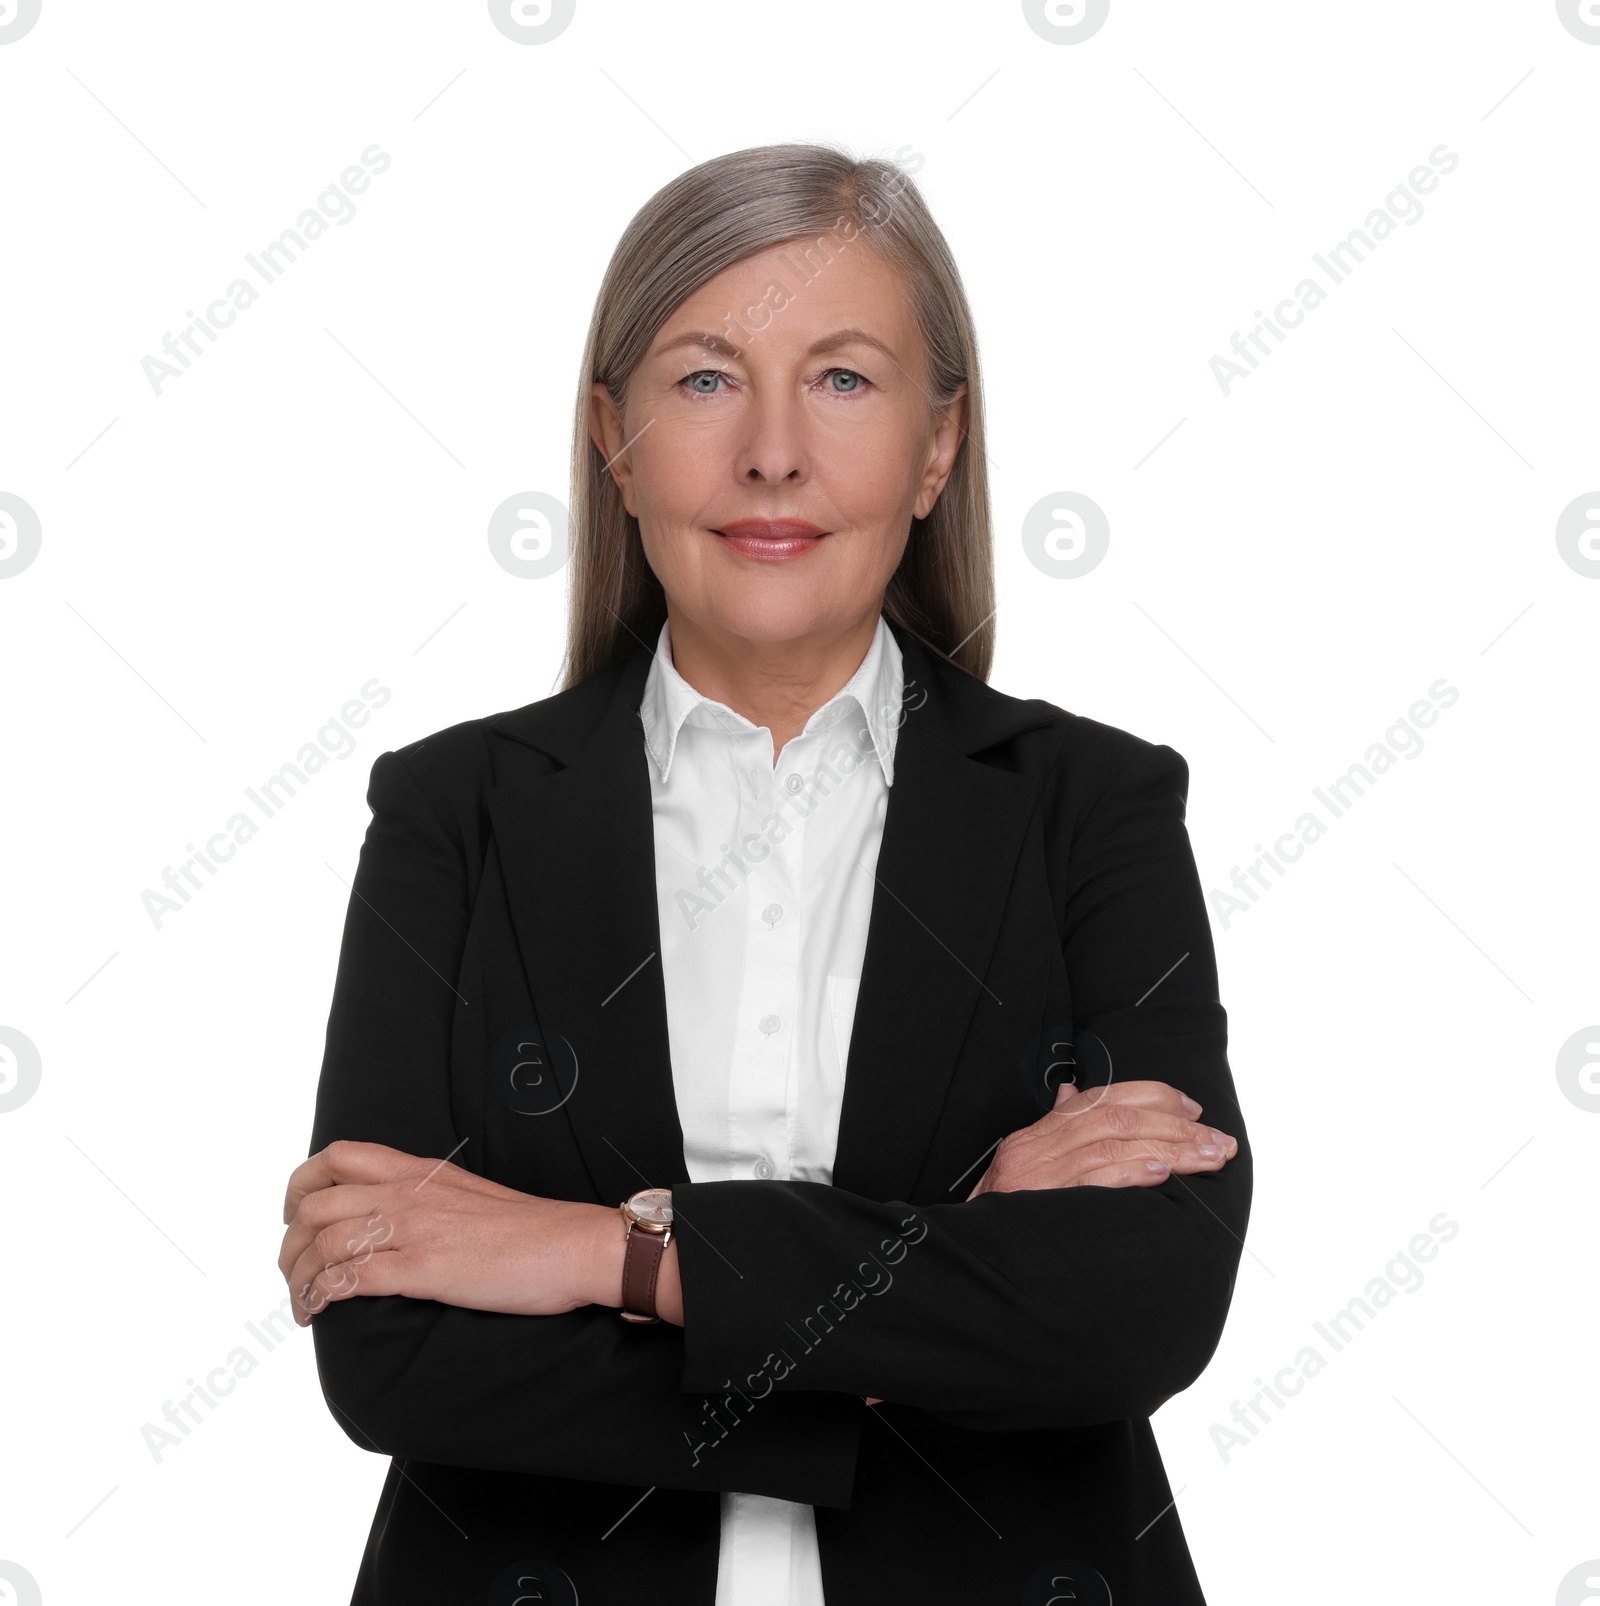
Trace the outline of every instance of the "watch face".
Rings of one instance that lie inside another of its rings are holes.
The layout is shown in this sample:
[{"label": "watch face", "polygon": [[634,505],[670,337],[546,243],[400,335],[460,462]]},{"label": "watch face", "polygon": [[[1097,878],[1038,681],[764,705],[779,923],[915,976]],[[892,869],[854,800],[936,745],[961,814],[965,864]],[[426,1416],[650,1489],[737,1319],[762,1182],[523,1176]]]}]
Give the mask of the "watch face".
[{"label": "watch face", "polygon": [[655,1188],[640,1191],[631,1196],[628,1202],[631,1210],[641,1221],[664,1226],[672,1224],[673,1214],[670,1189]]}]

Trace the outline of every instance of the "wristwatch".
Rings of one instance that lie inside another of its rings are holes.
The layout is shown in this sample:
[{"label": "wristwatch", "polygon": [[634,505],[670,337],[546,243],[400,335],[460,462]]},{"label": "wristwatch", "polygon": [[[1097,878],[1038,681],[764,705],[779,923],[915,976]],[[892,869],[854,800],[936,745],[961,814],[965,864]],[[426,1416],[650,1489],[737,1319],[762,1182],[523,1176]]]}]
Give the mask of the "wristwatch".
[{"label": "wristwatch", "polygon": [[661,1263],[673,1230],[673,1214],[670,1189],[651,1188],[636,1192],[620,1204],[620,1211],[625,1224],[626,1240],[622,1285],[622,1320],[639,1323],[651,1323],[660,1320],[656,1306],[656,1288]]}]

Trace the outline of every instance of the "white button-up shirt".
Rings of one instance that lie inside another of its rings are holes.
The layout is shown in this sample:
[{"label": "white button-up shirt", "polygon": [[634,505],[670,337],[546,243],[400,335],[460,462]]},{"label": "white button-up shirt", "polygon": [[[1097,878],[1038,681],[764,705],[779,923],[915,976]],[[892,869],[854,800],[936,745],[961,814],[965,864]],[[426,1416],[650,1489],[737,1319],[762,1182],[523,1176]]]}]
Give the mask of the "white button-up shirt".
[{"label": "white button-up shirt", "polygon": [[[657,892],[671,1063],[688,1173],[693,1182],[739,1179],[799,1179],[831,1184],[845,1074],[903,698],[903,667],[899,648],[881,615],[870,648],[852,677],[775,756],[771,731],[694,690],[672,665],[669,622],[662,626],[639,709],[650,759]],[[809,1505],[746,1493],[724,1492],[716,1606],[825,1606],[813,1510]]]}]

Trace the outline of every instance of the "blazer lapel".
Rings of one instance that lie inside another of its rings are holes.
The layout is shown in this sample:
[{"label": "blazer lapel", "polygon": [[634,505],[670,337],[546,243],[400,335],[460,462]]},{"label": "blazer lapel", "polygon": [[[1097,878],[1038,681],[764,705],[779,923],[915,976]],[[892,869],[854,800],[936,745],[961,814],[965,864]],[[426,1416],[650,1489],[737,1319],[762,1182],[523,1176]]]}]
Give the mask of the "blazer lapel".
[{"label": "blazer lapel", "polygon": [[877,1199],[909,1199],[928,1149],[976,1005],[983,996],[1002,1009],[1010,1001],[995,995],[985,977],[1035,798],[1029,779],[976,761],[967,755],[1038,719],[939,657],[898,627],[892,627],[902,649],[907,701],[895,752],[895,781],[889,792],[847,1071],[833,1177],[834,1185]]},{"label": "blazer lapel", "polygon": [[547,1051],[557,1053],[563,1037],[577,1058],[577,1081],[563,1107],[603,1202],[618,1202],[636,1189],[689,1181],[673,1088],[657,912],[652,811],[646,752],[637,711],[650,656],[642,649],[612,677],[615,686],[596,727],[576,730],[547,704],[535,704],[495,721],[495,728],[565,759],[565,767],[538,777],[504,780],[486,794],[518,944]]},{"label": "blazer lapel", "polygon": [[[657,909],[651,792],[638,708],[652,654],[642,646],[622,667],[584,686],[497,718],[492,727],[561,761],[552,773],[504,779],[486,794],[516,934],[538,1020],[551,1053],[563,1037],[577,1057],[578,1079],[563,1108],[603,1201],[619,1200],[638,1187],[688,1181],[672,1077]],[[903,654],[906,700],[877,867],[834,1164],[834,1184],[879,1200],[908,1198],[926,1154],[974,1009],[987,991],[994,1007],[1006,1006],[984,980],[1035,797],[1032,781],[967,756],[1041,719],[943,660],[898,626],[890,625]]]}]

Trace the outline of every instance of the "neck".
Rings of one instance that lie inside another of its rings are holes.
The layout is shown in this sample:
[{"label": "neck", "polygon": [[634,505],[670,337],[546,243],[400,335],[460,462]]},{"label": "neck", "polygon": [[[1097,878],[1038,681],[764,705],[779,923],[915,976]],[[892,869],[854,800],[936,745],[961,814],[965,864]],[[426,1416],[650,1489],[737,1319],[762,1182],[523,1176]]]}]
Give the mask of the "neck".
[{"label": "neck", "polygon": [[677,672],[695,690],[771,731],[775,762],[787,741],[801,733],[808,718],[850,681],[872,644],[882,601],[870,613],[835,630],[782,641],[754,641],[717,627],[685,619],[668,604],[672,663]]}]

